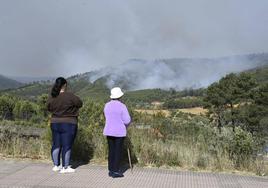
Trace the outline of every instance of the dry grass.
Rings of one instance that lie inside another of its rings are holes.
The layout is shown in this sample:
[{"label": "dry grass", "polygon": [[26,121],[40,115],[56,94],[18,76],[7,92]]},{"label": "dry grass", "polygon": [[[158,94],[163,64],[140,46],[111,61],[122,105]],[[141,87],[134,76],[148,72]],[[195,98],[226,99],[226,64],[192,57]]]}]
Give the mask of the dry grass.
[{"label": "dry grass", "polygon": [[206,113],[207,111],[207,110],[201,107],[196,107],[192,108],[187,108],[183,109],[179,109],[177,110],[185,113],[188,113],[197,115],[201,115]]},{"label": "dry grass", "polygon": [[[154,109],[153,110],[151,109],[147,110],[149,109],[135,109],[136,112],[152,115],[155,115],[159,113],[163,113],[166,117],[169,117],[171,115],[171,111],[170,110]],[[202,115],[206,113],[207,111],[207,110],[201,107],[196,107],[192,108],[187,108],[181,109],[177,109],[174,111],[179,111],[184,113],[188,113],[196,115]]]},{"label": "dry grass", "polygon": [[35,139],[31,138],[32,139],[24,139],[17,137],[15,137],[10,140],[5,142],[0,143],[0,153],[2,157],[15,158],[27,158],[39,160],[44,160],[49,158],[50,157],[49,153],[50,149],[50,147],[40,139],[39,138]]},{"label": "dry grass", "polygon": [[140,109],[135,109],[135,111],[141,113],[145,114],[154,115],[161,113],[162,113],[167,117],[171,115],[171,111],[167,110],[154,110]]}]

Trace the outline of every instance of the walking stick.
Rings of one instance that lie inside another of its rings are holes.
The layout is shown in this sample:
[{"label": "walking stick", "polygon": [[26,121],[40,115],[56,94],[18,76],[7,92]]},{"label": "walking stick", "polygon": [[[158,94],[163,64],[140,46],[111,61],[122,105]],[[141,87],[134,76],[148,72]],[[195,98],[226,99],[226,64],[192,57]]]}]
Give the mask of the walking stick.
[{"label": "walking stick", "polygon": [[129,147],[127,147],[128,156],[130,168],[131,168],[131,173],[133,173],[133,169],[131,160],[130,151]]}]

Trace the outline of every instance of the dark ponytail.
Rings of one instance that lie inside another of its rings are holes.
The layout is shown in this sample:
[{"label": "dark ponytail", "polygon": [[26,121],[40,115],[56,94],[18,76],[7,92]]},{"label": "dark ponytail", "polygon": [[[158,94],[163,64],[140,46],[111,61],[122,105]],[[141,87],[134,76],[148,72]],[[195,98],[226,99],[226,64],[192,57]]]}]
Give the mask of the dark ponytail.
[{"label": "dark ponytail", "polygon": [[60,91],[65,84],[67,83],[66,79],[62,77],[58,77],[55,81],[55,82],[51,91],[51,96],[54,98],[58,96],[60,92]]}]

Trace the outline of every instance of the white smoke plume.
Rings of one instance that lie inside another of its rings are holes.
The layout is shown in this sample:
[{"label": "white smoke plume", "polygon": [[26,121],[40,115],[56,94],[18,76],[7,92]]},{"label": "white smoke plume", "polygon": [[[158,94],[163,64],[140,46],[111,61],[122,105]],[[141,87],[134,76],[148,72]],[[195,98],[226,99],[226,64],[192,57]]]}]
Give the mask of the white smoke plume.
[{"label": "white smoke plume", "polygon": [[93,82],[102,77],[106,77],[107,81],[106,85],[110,88],[115,86],[119,86],[129,90],[151,89],[154,88],[168,89],[173,88],[177,90],[180,90],[192,88],[194,89],[206,87],[212,83],[218,80],[227,74],[233,72],[235,73],[251,69],[263,65],[268,64],[268,54],[261,54],[257,55],[234,56],[216,59],[168,59],[152,61],[140,60],[136,59],[127,61],[126,63],[116,66],[103,69],[93,72],[88,75],[91,82]]}]

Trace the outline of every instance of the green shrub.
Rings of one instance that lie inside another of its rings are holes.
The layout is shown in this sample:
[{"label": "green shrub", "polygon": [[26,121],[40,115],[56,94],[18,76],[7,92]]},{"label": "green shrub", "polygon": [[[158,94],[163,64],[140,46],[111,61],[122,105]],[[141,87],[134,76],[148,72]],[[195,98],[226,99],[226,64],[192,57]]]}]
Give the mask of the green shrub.
[{"label": "green shrub", "polygon": [[243,130],[239,127],[237,127],[236,126],[235,131],[230,143],[229,144],[229,151],[230,157],[234,162],[236,167],[246,167],[249,163],[249,162],[252,158],[254,145],[254,141],[251,133],[247,132]]},{"label": "green shrub", "polygon": [[0,118],[4,120],[6,119],[9,120],[13,119],[14,117],[13,111],[17,100],[16,98],[8,95],[4,95],[0,96]]}]

